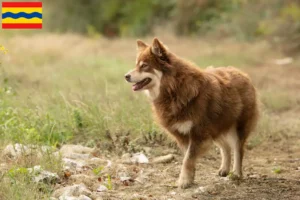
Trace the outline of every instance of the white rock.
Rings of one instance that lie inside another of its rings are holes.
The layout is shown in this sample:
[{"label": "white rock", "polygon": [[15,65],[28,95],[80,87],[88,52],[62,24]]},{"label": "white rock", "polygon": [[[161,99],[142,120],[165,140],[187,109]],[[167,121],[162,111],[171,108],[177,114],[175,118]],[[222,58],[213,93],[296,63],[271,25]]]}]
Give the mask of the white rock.
[{"label": "white rock", "polygon": [[50,172],[42,169],[41,166],[37,165],[39,166],[35,166],[32,168],[27,168],[28,172],[32,174],[33,176],[33,181],[39,183],[37,182],[53,183],[59,180],[59,176],[55,173]]},{"label": "white rock", "polygon": [[206,190],[206,188],[202,186],[198,188],[200,192],[204,193]]},{"label": "white rock", "polygon": [[260,175],[256,174],[253,174],[248,177],[252,178],[260,178]]},{"label": "white rock", "polygon": [[52,147],[47,146],[29,145],[25,145],[17,143],[13,145],[11,144],[6,146],[2,153],[3,156],[6,156],[14,159],[19,158],[22,156],[27,156],[33,154],[41,157],[43,154],[44,153],[51,151],[52,151]]},{"label": "white rock", "polygon": [[227,177],[218,177],[222,180],[225,181],[229,181],[230,180],[229,176],[225,176]]},{"label": "white rock", "polygon": [[62,160],[64,167],[65,170],[78,170],[78,171],[82,170],[83,167],[87,165],[87,163],[83,160],[76,160],[67,158],[63,158]]},{"label": "white rock", "polygon": [[31,173],[35,173],[36,174],[41,172],[42,170],[41,166],[40,165],[36,165],[38,166],[34,166],[33,168],[27,168],[28,172]]},{"label": "white rock", "polygon": [[6,146],[2,153],[3,156],[6,156],[12,158],[18,158],[22,156],[23,155],[29,155],[31,151],[30,150],[27,146],[17,143],[14,145],[11,144]]},{"label": "white rock", "polygon": [[59,200],[78,200],[78,198],[76,197],[63,195],[59,197]]},{"label": "white rock", "polygon": [[135,153],[131,158],[131,162],[134,163],[139,163],[144,164],[149,163],[149,159],[142,153]]},{"label": "white rock", "polygon": [[97,192],[103,192],[108,190],[108,188],[106,186],[102,185],[101,185],[97,188]]},{"label": "white rock", "polygon": [[195,190],[195,193],[203,193],[207,191],[208,190],[204,187],[202,186],[198,188]]},{"label": "white rock", "polygon": [[93,200],[87,196],[83,195],[81,195],[78,197],[71,196],[67,196],[63,195],[64,196],[59,197],[59,200]]},{"label": "white rock", "polygon": [[293,61],[293,58],[289,57],[285,57],[287,58],[279,59],[275,60],[274,63],[278,65],[285,65],[293,63],[294,59]]},{"label": "white rock", "polygon": [[55,173],[50,172],[46,171],[42,171],[40,174],[34,177],[34,182],[41,182],[52,183],[57,182],[58,179],[59,181],[59,176]]},{"label": "white rock", "polygon": [[87,196],[83,195],[81,195],[80,197],[79,195],[79,200],[93,200]]},{"label": "white rock", "polygon": [[112,163],[110,160],[107,160],[107,164],[106,167],[111,167]]},{"label": "white rock", "polygon": [[91,153],[92,153],[94,149],[87,147],[86,147],[79,145],[65,145],[58,151],[61,153],[62,157],[66,158],[77,159],[85,159],[89,158],[90,154]]},{"label": "white rock", "polygon": [[78,196],[83,195],[89,196],[91,195],[91,191],[87,189],[87,188],[84,184],[80,183],[82,184],[77,184],[58,189],[59,190],[54,191],[53,196],[57,198],[60,197],[65,196],[76,197],[80,197]]},{"label": "white rock", "polygon": [[83,160],[89,159],[90,155],[91,154],[82,154],[76,153],[72,153],[67,156],[64,156],[71,159],[85,159]]},{"label": "white rock", "polygon": [[128,181],[132,180],[132,178],[128,176],[123,176],[125,177],[120,177],[120,179],[123,183],[123,181]]}]

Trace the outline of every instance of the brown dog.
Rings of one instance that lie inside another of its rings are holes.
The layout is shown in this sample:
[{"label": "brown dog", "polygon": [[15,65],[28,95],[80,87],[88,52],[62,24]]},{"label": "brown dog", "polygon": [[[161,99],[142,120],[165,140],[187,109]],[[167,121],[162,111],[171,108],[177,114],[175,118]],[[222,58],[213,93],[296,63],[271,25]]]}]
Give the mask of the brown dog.
[{"label": "brown dog", "polygon": [[247,75],[232,67],[210,68],[205,70],[201,70],[193,64],[178,57],[169,51],[159,40],[155,38],[151,47],[139,40],[137,42],[137,47],[138,53],[136,63],[136,68],[125,75],[125,79],[129,82],[134,83],[133,88],[134,91],[144,90],[151,100],[154,112],[159,122],[176,140],[179,146],[184,151],[184,159],[178,183],[179,187],[184,188],[188,187],[193,183],[195,172],[196,158],[205,152],[213,140],[221,150],[222,162],[219,172],[219,176],[227,176],[230,170],[231,154],[233,148],[234,158],[233,173],[238,176],[242,176],[242,170],[243,148],[246,140],[255,126],[258,118],[258,108],[256,95],[256,91]]}]

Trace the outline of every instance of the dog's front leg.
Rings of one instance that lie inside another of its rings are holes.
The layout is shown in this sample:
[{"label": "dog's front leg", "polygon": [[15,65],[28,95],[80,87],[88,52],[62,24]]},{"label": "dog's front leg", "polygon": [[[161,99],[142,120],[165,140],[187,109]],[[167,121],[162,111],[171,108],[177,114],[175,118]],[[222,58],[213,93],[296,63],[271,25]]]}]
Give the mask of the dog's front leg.
[{"label": "dog's front leg", "polygon": [[178,182],[178,187],[183,188],[187,188],[191,186],[194,180],[195,172],[195,168],[197,155],[198,151],[195,142],[191,141],[193,140],[191,138],[188,145],[188,148],[186,149],[184,157],[180,175]]}]

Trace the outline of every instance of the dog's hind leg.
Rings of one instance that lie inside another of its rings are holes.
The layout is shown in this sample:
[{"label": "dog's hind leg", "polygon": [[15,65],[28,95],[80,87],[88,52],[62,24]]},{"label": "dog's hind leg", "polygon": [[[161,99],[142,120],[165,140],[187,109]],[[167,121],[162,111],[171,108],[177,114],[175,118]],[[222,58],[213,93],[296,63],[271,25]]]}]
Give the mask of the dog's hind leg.
[{"label": "dog's hind leg", "polygon": [[233,156],[234,154],[233,161],[233,173],[239,177],[243,176],[242,175],[242,168],[243,150],[243,145],[238,135],[238,133],[235,125],[227,132],[228,133],[224,136],[227,143],[233,151]]},{"label": "dog's hind leg", "polygon": [[236,134],[234,134],[234,139],[231,145],[234,152],[234,160],[233,171],[234,175],[236,175],[240,177],[242,176],[242,164],[244,153],[244,146],[248,137],[255,127],[255,126],[257,122],[258,115],[258,111],[255,107],[251,112],[247,112],[247,114],[242,115],[242,116],[238,122],[236,128]]},{"label": "dog's hind leg", "polygon": [[234,154],[234,158],[233,171],[234,175],[238,176],[239,177],[243,176],[242,175],[242,162],[244,153],[244,149],[243,145],[239,139],[237,138],[236,142],[232,144],[234,146],[232,146]]}]

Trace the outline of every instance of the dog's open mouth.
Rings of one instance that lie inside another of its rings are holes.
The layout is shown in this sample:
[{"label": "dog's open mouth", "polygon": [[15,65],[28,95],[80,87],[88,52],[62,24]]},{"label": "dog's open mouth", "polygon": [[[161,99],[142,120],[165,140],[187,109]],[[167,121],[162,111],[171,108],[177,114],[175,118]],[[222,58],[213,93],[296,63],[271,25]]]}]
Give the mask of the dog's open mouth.
[{"label": "dog's open mouth", "polygon": [[132,86],[132,88],[135,92],[136,91],[140,90],[151,82],[152,79],[150,78],[146,78],[141,81],[136,83]]}]

